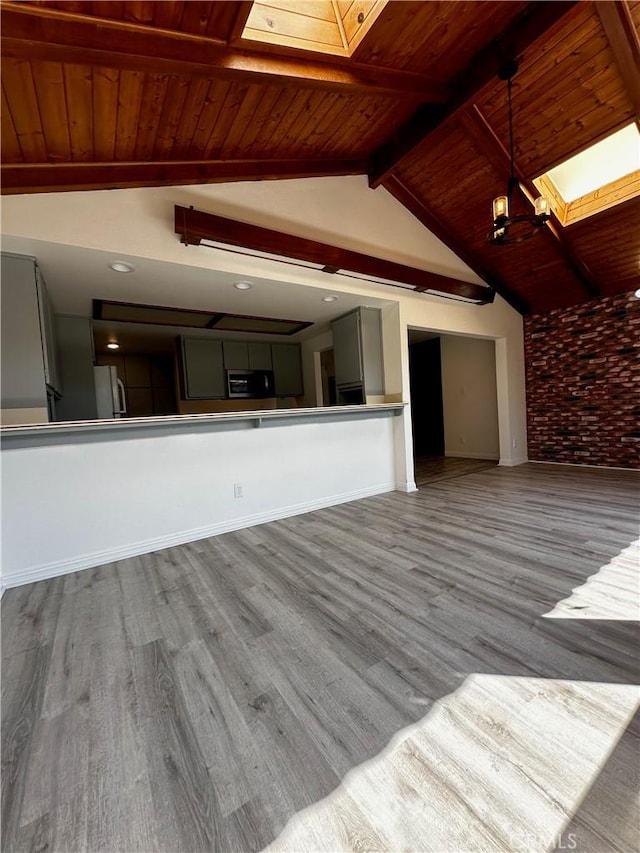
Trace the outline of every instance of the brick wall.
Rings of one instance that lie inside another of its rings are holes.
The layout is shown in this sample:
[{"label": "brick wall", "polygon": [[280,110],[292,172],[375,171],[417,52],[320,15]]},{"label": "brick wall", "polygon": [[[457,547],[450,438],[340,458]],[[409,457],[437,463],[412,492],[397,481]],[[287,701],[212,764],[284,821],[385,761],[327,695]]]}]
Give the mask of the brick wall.
[{"label": "brick wall", "polygon": [[560,309],[524,318],[525,337],[528,431],[528,455],[530,460],[634,468],[640,468],[640,301],[630,293],[581,304],[573,309]]}]

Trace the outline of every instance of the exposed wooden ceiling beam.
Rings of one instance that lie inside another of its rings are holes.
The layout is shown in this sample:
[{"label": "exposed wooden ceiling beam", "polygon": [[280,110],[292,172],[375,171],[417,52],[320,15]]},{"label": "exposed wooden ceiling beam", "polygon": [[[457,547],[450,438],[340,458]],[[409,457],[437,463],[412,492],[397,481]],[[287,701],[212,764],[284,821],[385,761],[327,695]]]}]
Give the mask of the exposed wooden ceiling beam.
[{"label": "exposed wooden ceiling beam", "polygon": [[175,231],[185,243],[197,245],[204,239],[228,245],[315,264],[321,264],[329,275],[339,272],[387,280],[389,284],[407,285],[419,292],[431,291],[446,296],[460,297],[482,303],[493,302],[494,293],[491,288],[404,265],[399,263],[261,227],[175,205]]},{"label": "exposed wooden ceiling beam", "polygon": [[[474,141],[496,170],[503,177],[505,192],[510,172],[510,157],[508,152],[476,105],[462,111],[460,118],[463,125]],[[543,234],[552,242],[564,261],[576,276],[589,296],[598,297],[601,293],[601,288],[587,265],[580,259],[567,239],[563,226],[552,210],[551,218],[542,230]],[[532,181],[520,179],[522,193],[532,201],[540,194]],[[516,161],[513,167],[517,177],[519,172]]]},{"label": "exposed wooden ceiling beam", "polygon": [[502,279],[487,269],[484,265],[432,211],[405,186],[397,176],[390,176],[385,179],[383,186],[391,194],[406,208],[431,232],[446,245],[466,264],[513,307],[522,314],[528,313],[529,307],[525,301],[512,290],[508,286]]},{"label": "exposed wooden ceiling beam", "polygon": [[441,102],[448,98],[449,90],[444,84],[411,72],[382,69],[378,67],[336,59],[331,61],[235,48],[219,40],[125,22],[91,17],[23,4],[4,4],[2,8],[2,51],[4,56],[19,59],[64,62],[122,68],[156,74],[166,74],[310,88],[337,92]]},{"label": "exposed wooden ceiling beam", "polygon": [[626,0],[618,0],[614,2],[598,0],[595,4],[596,10],[610,45],[635,113],[637,122],[640,127],[640,40],[628,7]]},{"label": "exposed wooden ceiling beam", "polygon": [[233,45],[240,40],[253,6],[253,0],[240,0],[238,3],[238,11],[229,39],[229,44]]},{"label": "exposed wooden ceiling beam", "polygon": [[342,176],[366,173],[366,163],[362,160],[307,159],[302,160],[169,161],[143,162],[3,164],[0,168],[2,194],[70,191],[151,186],[163,186],[243,181],[270,180],[326,176]]},{"label": "exposed wooden ceiling beam", "polygon": [[541,2],[531,4],[515,18],[499,38],[478,53],[452,86],[452,96],[444,106],[421,105],[410,119],[393,134],[371,157],[369,168],[369,183],[373,189],[382,183],[419,145],[423,144],[428,136],[448,118],[474,99],[478,92],[497,75],[500,64],[506,59],[519,56],[566,14],[577,3],[573,2]]}]

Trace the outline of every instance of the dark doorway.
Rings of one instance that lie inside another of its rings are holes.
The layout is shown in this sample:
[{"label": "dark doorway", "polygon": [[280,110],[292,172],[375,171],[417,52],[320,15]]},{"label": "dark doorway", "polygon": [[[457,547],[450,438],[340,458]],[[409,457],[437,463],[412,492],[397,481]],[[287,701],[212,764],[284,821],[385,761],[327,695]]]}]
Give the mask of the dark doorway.
[{"label": "dark doorway", "polygon": [[414,453],[415,457],[444,455],[444,430],[441,367],[440,340],[437,336],[429,339],[413,343],[409,347],[410,387]]}]

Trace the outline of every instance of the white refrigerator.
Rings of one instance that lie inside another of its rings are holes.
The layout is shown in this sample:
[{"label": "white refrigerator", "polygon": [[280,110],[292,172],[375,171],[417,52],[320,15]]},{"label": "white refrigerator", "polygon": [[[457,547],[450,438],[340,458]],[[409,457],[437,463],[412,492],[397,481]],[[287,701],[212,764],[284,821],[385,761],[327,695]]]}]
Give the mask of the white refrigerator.
[{"label": "white refrigerator", "polygon": [[118,378],[116,366],[94,366],[94,374],[97,410],[97,419],[119,418],[127,412],[125,389],[123,382]]}]

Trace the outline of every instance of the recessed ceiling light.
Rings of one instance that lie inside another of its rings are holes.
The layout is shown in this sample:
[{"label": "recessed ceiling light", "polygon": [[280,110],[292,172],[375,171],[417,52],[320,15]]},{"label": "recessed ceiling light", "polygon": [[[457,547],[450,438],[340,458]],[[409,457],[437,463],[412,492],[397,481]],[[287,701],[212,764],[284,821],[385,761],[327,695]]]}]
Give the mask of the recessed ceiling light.
[{"label": "recessed ceiling light", "polygon": [[639,289],[634,292],[634,296],[639,299],[640,299],[640,289]]},{"label": "recessed ceiling light", "polygon": [[248,281],[236,281],[233,286],[239,290],[249,290],[254,286],[252,282]]},{"label": "recessed ceiling light", "polygon": [[329,295],[329,296],[322,297],[322,301],[326,303],[330,303],[334,302],[338,300],[338,296],[333,295]]},{"label": "recessed ceiling light", "polygon": [[115,341],[111,341],[107,343],[107,348],[110,349],[115,350],[120,348],[120,344]]},{"label": "recessed ceiling light", "polygon": [[113,270],[122,273],[127,273],[131,272],[135,270],[134,266],[128,263],[124,262],[113,262],[108,265]]}]

